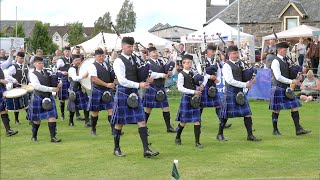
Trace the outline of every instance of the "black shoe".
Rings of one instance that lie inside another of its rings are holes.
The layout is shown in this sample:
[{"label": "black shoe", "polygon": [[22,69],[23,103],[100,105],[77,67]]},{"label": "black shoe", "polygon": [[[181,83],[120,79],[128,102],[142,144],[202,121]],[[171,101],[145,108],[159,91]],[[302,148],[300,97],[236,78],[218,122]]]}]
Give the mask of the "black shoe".
[{"label": "black shoe", "polygon": [[23,124],[21,122],[20,123],[18,119],[17,121],[16,119],[15,124],[19,125]]},{"label": "black shoe", "polygon": [[176,130],[172,127],[171,127],[167,129],[167,133],[176,133]]},{"label": "black shoe", "polygon": [[71,126],[75,126],[73,122],[69,122],[68,125]]},{"label": "black shoe", "polygon": [[57,143],[62,141],[62,140],[55,137],[53,137],[52,139],[51,137],[51,142]]},{"label": "black shoe", "polygon": [[92,124],[89,122],[88,122],[83,126],[87,128],[92,127]]},{"label": "black shoe", "polygon": [[34,142],[37,142],[37,137],[33,137],[30,139]]},{"label": "black shoe", "polygon": [[96,131],[91,131],[91,135],[93,136],[97,136]]},{"label": "black shoe", "polygon": [[11,130],[10,128],[10,130],[6,132],[6,136],[9,137],[17,134],[19,132],[15,130]]},{"label": "black shoe", "polygon": [[252,136],[248,136],[247,139],[248,141],[252,141],[257,142],[263,140],[259,138],[254,137],[256,136],[250,135]]},{"label": "black shoe", "polygon": [[278,131],[280,130],[274,130],[272,134],[277,136],[280,135],[282,134]]},{"label": "black shoe", "polygon": [[149,150],[148,150],[144,152],[144,158],[148,158],[159,155],[160,153],[155,151]]},{"label": "black shoe", "polygon": [[226,123],[224,127],[224,129],[230,128],[232,125],[233,124],[230,124]]},{"label": "black shoe", "polygon": [[229,140],[225,139],[223,135],[219,134],[218,134],[216,138],[218,141],[221,141],[224,142]]},{"label": "black shoe", "polygon": [[115,150],[114,151],[114,155],[118,157],[125,157],[126,155],[125,154],[121,152],[120,148],[119,148]]},{"label": "black shoe", "polygon": [[308,134],[312,132],[309,130],[305,130],[302,128],[296,132],[297,137],[299,135]]},{"label": "black shoe", "polygon": [[198,143],[197,143],[194,145],[198,148],[204,148],[204,146],[202,144]]},{"label": "black shoe", "polygon": [[61,121],[64,121],[65,119],[64,115],[61,116]]},{"label": "black shoe", "polygon": [[181,139],[175,139],[175,144],[177,145],[181,145]]},{"label": "black shoe", "polygon": [[75,118],[79,121],[84,121],[86,119],[80,116],[78,116]]}]

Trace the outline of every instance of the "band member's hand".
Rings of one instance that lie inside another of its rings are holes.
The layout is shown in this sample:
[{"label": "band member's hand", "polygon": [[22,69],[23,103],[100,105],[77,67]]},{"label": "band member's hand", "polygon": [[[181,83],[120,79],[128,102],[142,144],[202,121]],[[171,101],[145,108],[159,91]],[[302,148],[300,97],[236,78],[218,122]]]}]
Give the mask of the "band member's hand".
[{"label": "band member's hand", "polygon": [[16,80],[15,79],[14,84],[18,84],[20,83]]},{"label": "band member's hand", "polygon": [[107,83],[107,88],[114,89],[115,88],[115,84],[113,83]]},{"label": "band member's hand", "polygon": [[82,78],[87,78],[89,74],[87,70],[85,74],[83,74]]},{"label": "band member's hand", "polygon": [[54,87],[52,91],[54,92],[58,92],[59,90],[59,88],[57,86],[55,89]]},{"label": "band member's hand", "polygon": [[292,79],[292,84],[299,85],[300,85],[300,80],[296,79],[294,79],[293,81]]},{"label": "band member's hand", "polygon": [[145,89],[149,87],[149,83],[147,82],[140,82],[139,85],[139,87]]},{"label": "band member's hand", "polygon": [[170,71],[167,73],[168,77],[173,75],[173,73],[174,72]]},{"label": "band member's hand", "polygon": [[14,49],[13,48],[10,52],[10,56],[14,56],[12,55],[17,51]]},{"label": "band member's hand", "polygon": [[114,79],[114,82],[112,82],[116,85],[119,85],[119,83],[118,79]]},{"label": "band member's hand", "polygon": [[194,94],[198,96],[201,96],[201,91],[195,91]]},{"label": "band member's hand", "polygon": [[203,91],[204,89],[204,85],[202,83],[200,86],[200,91]]},{"label": "band member's hand", "polygon": [[252,82],[251,81],[246,83],[246,88],[250,89],[252,86]]},{"label": "band member's hand", "polygon": [[4,79],[0,79],[0,83],[5,84],[9,83],[8,82],[8,81]]},{"label": "band member's hand", "polygon": [[65,71],[61,71],[61,72],[63,75],[67,75],[69,73]]},{"label": "band member's hand", "polygon": [[210,75],[210,79],[214,81],[215,80],[218,78],[214,75]]},{"label": "band member's hand", "polygon": [[148,83],[150,83],[154,82],[154,79],[150,77],[148,77],[147,80]]},{"label": "band member's hand", "polygon": [[62,83],[60,83],[62,82],[58,83],[57,88],[61,88],[62,87]]},{"label": "band member's hand", "polygon": [[214,83],[217,84],[221,81],[217,80],[219,79],[215,79]]},{"label": "band member's hand", "polygon": [[256,79],[255,78],[250,81],[254,84],[256,83]]}]

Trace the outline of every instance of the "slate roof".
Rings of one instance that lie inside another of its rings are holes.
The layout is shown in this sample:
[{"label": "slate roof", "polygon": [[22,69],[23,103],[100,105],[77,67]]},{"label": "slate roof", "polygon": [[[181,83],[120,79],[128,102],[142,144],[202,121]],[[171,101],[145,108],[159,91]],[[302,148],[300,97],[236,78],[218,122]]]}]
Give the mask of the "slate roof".
[{"label": "slate roof", "polygon": [[[33,28],[34,28],[34,26],[37,21],[35,20],[26,20],[22,21],[18,21],[18,23],[22,23],[24,28],[24,34],[25,32],[26,37],[31,37]],[[2,31],[4,27],[6,30],[7,28],[11,28],[12,26],[13,30],[16,25],[16,21],[14,20],[1,20],[0,23],[0,27]]]},{"label": "slate roof", "polygon": [[[287,5],[287,4],[291,2],[295,4],[301,13],[305,12],[308,16],[302,22],[309,22],[320,21],[320,12],[318,6],[319,8],[320,0],[294,0],[296,1],[288,0],[240,0],[240,23],[254,23],[258,22],[261,23],[265,22],[270,23],[280,22],[282,20],[277,17]],[[209,23],[213,21],[218,18],[228,24],[237,23],[238,11],[238,0],[236,0],[231,4],[215,16],[208,20],[206,23]]]}]

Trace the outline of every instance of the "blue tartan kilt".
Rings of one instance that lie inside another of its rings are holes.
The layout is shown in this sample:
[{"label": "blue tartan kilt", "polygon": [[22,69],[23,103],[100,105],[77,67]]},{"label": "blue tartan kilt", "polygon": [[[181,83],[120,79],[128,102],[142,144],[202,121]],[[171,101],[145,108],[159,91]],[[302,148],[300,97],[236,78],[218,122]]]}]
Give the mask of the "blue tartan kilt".
[{"label": "blue tartan kilt", "polygon": [[89,99],[87,94],[85,91],[85,93],[80,90],[79,90],[75,92],[76,94],[76,100],[74,101],[68,100],[68,105],[67,110],[73,112],[75,112],[77,110],[86,110],[87,108]]},{"label": "blue tartan kilt", "polygon": [[[160,108],[169,107],[167,95],[164,87],[160,87],[155,85],[151,85],[148,89],[146,89],[145,95],[143,99],[143,106],[147,108]],[[156,94],[158,90],[162,90],[165,94],[165,100],[162,102],[157,101],[156,98]]]},{"label": "blue tartan kilt", "polygon": [[6,109],[6,102],[4,97],[3,96],[3,92],[7,90],[6,89],[5,87],[1,87],[0,90],[0,112],[3,111],[7,110]]},{"label": "blue tartan kilt", "polygon": [[218,94],[218,92],[217,92],[215,97],[213,98],[209,97],[208,94],[208,89],[211,87],[205,86],[203,92],[202,90],[201,101],[201,106],[202,108],[211,107],[217,107],[221,106],[221,102],[220,98]]},{"label": "blue tartan kilt", "polygon": [[99,112],[97,111],[112,109],[114,104],[114,99],[112,98],[111,102],[107,103],[107,102],[102,101],[102,97],[103,93],[107,90],[111,92],[111,93],[113,92],[109,89],[104,89],[96,87],[92,87],[91,94],[90,93],[89,99],[87,105],[87,111]]},{"label": "blue tartan kilt", "polygon": [[69,77],[65,76],[62,76],[61,79],[62,83],[62,87],[59,89],[58,94],[59,100],[67,100],[69,96],[69,92],[68,91],[70,84],[70,83],[67,78]]},{"label": "blue tartan kilt", "polygon": [[201,121],[200,108],[195,108],[191,107],[190,101],[193,96],[192,94],[183,94],[181,100],[177,115],[176,120],[184,123],[188,123],[197,122]]},{"label": "blue tartan kilt", "polygon": [[28,120],[31,121],[36,121],[43,120],[51,118],[58,118],[55,101],[52,95],[49,97],[51,100],[52,105],[52,109],[48,111],[43,109],[41,104],[42,104],[43,97],[42,99],[40,96],[33,94],[31,98],[31,103],[29,104],[28,113]]},{"label": "blue tartan kilt", "polygon": [[[111,122],[114,124],[135,124],[139,122],[145,121],[145,115],[143,107],[141,98],[138,93],[138,89],[130,88],[126,88],[122,86],[118,85],[117,88],[114,101],[113,113]],[[127,102],[127,97],[132,93],[134,93],[138,95],[138,107],[136,108],[131,108],[127,105],[126,100]]]},{"label": "blue tartan kilt", "polygon": [[286,89],[285,89],[281,87],[273,86],[271,92],[269,107],[270,110],[277,110],[290,109],[300,107],[302,106],[298,99],[295,97],[294,99],[290,99],[286,97],[285,92]]},{"label": "blue tartan kilt", "polygon": [[244,117],[250,115],[252,115],[251,110],[247,99],[245,96],[245,100],[244,105],[238,105],[236,102],[236,96],[238,92],[243,91],[243,88],[239,88],[231,86],[230,86],[225,89],[224,97],[222,101],[222,106],[221,111],[220,118],[225,118],[225,119],[229,118],[240,117]]}]

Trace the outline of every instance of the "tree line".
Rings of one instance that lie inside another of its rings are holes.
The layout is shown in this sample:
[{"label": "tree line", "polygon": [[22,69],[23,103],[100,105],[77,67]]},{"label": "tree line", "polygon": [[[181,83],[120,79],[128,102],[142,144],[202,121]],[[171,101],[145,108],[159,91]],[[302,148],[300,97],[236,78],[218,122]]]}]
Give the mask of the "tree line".
[{"label": "tree line", "polygon": [[[109,33],[114,33],[111,27],[110,23],[112,19],[110,12],[106,12],[106,13],[98,18],[94,23],[94,29],[92,34],[88,37],[84,37],[83,23],[76,21],[78,22],[67,23],[66,26],[69,26],[68,34],[68,38],[69,46],[73,46],[81,43],[93,37],[102,31]],[[50,54],[57,50],[58,46],[54,44],[48,32],[48,29],[50,25],[49,23],[42,23],[41,21],[37,21],[34,27],[30,38],[25,38],[25,42],[26,42],[28,46],[28,50],[34,51],[39,48],[43,50],[45,54]],[[133,4],[130,0],[125,0],[118,14],[117,13],[115,28],[121,33],[129,33],[134,31],[136,27],[136,15]],[[12,32],[8,33],[3,30],[0,33],[0,37],[16,37],[16,27],[17,29],[17,37],[25,37],[23,25],[20,21],[14,28]]]}]

